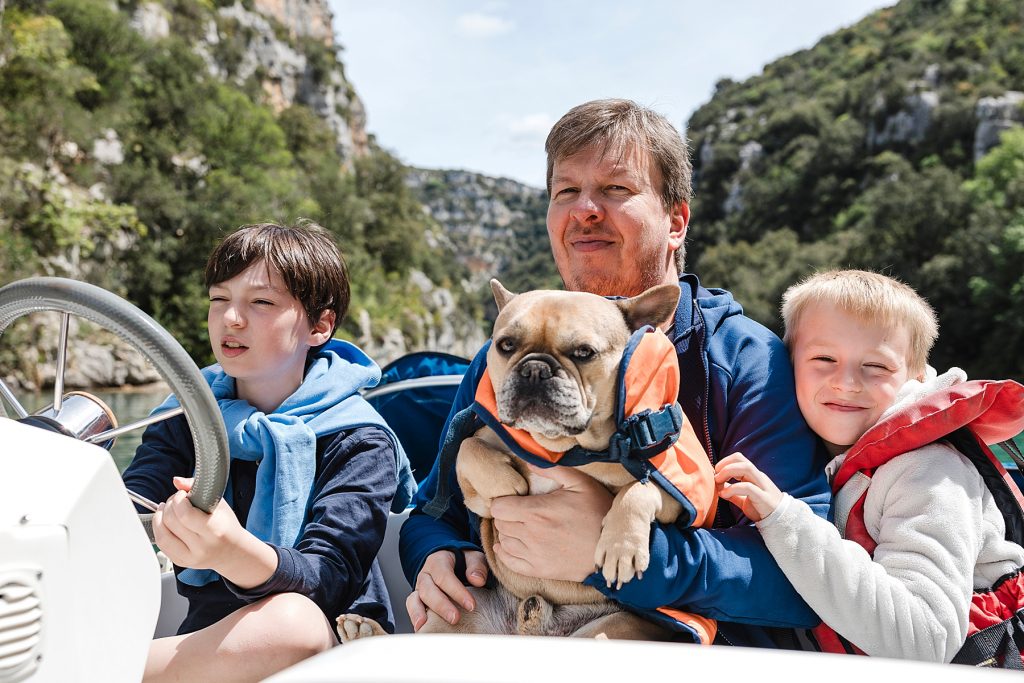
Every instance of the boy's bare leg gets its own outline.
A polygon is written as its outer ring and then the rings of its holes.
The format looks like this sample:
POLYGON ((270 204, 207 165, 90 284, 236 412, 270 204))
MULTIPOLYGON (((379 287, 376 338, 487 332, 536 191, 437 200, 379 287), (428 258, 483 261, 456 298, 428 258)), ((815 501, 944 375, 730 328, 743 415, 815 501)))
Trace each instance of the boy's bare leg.
POLYGON ((153 640, 146 664, 144 680, 148 682, 179 681, 258 681, 337 644, 333 628, 319 608, 309 598, 292 593, 274 595, 240 609, 211 626, 191 634, 153 640))

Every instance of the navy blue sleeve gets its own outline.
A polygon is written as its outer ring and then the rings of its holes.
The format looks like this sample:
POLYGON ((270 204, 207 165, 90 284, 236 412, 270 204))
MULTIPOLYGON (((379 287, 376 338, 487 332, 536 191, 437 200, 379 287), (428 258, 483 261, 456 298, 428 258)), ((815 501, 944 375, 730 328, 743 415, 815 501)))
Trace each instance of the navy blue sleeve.
POLYGON ((226 581, 229 589, 239 598, 247 602, 253 602, 275 593, 293 592, 309 597, 329 616, 338 616, 362 594, 374 560, 383 540, 391 503, 397 488, 396 458, 391 441, 383 430, 375 427, 361 427, 337 434, 323 452, 310 500, 308 519, 298 542, 293 548, 274 547, 280 561, 277 570, 265 583, 249 590, 242 590, 226 581))
MULTIPOLYGON (((439 459, 435 458, 433 466, 427 477, 422 481, 413 502, 414 507, 400 532, 399 551, 403 570, 410 585, 415 586, 415 580, 424 562, 429 555, 440 550, 481 550, 480 546, 475 542, 470 528, 468 512, 464 505, 454 470, 446 473, 439 473, 439 459), (452 494, 447 511, 438 520, 422 512, 424 507, 434 496, 437 490, 438 480, 442 476, 448 476, 452 494)), ((488 343, 478 353, 467 370, 459 387, 441 436, 442 443, 453 415, 473 404, 477 386, 485 368, 488 343)))
MULTIPOLYGON (((164 502, 176 491, 172 481, 173 476, 191 477, 195 468, 194 444, 186 418, 181 415, 153 424, 144 431, 141 443, 137 448, 132 461, 122 474, 122 479, 127 488, 157 503, 164 502)), ((137 512, 146 513, 151 511, 136 505, 137 512)))
MULTIPOLYGON (((641 579, 631 581, 618 590, 607 589, 598 574, 586 580, 612 598, 641 609, 669 605, 727 621, 768 626, 809 627, 818 624, 818 618, 794 590, 766 548, 756 528, 731 505, 727 511, 739 519, 731 527, 710 529, 680 529, 670 525, 653 525, 650 566, 641 579)), ((750 325, 719 335, 719 354, 711 353, 714 363, 710 369, 710 414, 717 423, 709 425, 717 459, 740 451, 785 491, 807 503, 819 516, 826 516, 831 495, 824 474, 824 453, 812 432, 808 429, 797 406, 791 364, 781 341, 762 327, 750 325)))

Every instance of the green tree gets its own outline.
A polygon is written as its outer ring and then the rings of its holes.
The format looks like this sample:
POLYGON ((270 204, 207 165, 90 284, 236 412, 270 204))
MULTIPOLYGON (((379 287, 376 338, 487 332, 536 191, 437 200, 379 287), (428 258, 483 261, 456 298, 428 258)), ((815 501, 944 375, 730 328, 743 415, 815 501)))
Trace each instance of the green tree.
POLYGON ((949 236, 942 254, 925 265, 924 273, 932 290, 938 293, 941 322, 940 349, 951 364, 960 364, 974 376, 1024 378, 1024 356, 1006 351, 1024 347, 1024 224, 1024 129, 1014 129, 1003 134, 1000 144, 979 161, 975 177, 963 184, 972 209, 969 219, 949 236))

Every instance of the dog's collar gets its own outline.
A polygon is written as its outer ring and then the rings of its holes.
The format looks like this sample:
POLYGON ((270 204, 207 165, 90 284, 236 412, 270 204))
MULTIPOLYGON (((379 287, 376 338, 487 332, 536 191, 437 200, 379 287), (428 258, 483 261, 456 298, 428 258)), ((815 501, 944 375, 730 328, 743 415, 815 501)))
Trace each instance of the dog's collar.
POLYGON ((626 346, 619 366, 615 394, 615 417, 617 428, 604 451, 592 451, 578 446, 563 452, 550 451, 539 444, 528 432, 504 425, 497 416, 497 401, 489 373, 485 370, 477 389, 473 408, 478 417, 495 432, 516 455, 540 467, 557 465, 576 466, 596 462, 615 462, 623 464, 637 479, 646 480, 651 468, 648 461, 675 443, 684 422, 681 410, 676 400, 679 382, 675 350, 665 334, 655 328, 648 326, 633 333, 626 346))

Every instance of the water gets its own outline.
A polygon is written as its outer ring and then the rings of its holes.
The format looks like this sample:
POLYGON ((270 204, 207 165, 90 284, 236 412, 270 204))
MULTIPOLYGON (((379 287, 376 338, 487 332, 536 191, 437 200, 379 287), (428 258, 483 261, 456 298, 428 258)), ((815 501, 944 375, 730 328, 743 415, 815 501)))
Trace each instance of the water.
MULTIPOLYGON (((116 417, 119 425, 125 425, 148 416, 150 412, 166 398, 169 392, 166 386, 156 385, 139 389, 119 390, 91 389, 86 391, 102 400, 112 411, 116 417)), ((110 451, 119 472, 123 472, 132 459, 135 449, 139 445, 144 429, 139 429, 119 436, 110 451)), ((51 403, 53 399, 52 394, 46 393, 17 395, 17 397, 24 407, 31 413, 51 403)))

